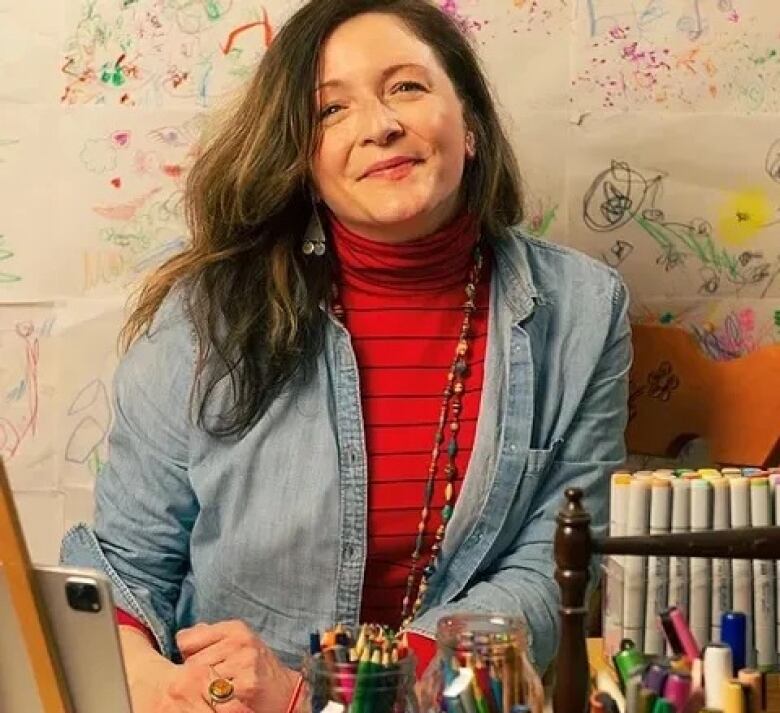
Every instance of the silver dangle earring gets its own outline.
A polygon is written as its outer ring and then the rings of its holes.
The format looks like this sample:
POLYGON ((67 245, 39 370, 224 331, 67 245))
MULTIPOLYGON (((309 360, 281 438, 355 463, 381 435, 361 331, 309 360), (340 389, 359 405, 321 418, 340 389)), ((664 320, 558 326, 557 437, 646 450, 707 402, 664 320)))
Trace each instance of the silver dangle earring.
POLYGON ((317 205, 317 201, 312 194, 312 204, 314 220, 311 220, 302 244, 302 251, 304 255, 309 256, 314 255, 321 258, 326 252, 325 233, 317 205))

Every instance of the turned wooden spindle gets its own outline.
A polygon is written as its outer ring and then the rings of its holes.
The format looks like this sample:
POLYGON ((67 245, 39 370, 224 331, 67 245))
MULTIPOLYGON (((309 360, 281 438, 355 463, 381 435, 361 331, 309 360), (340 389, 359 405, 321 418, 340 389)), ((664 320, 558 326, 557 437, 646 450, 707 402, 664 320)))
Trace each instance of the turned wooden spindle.
POLYGON ((582 504, 582 490, 570 488, 565 491, 565 505, 558 514, 554 545, 556 567, 555 576, 561 591, 561 638, 555 667, 556 677, 553 704, 554 713, 583 713, 587 710, 589 671, 585 633, 585 601, 589 564, 592 555, 670 556, 739 559, 780 560, 780 527, 747 528, 705 532, 662 535, 622 537, 592 537, 590 531, 590 517, 582 504))
POLYGON ((583 493, 579 488, 569 488, 565 491, 566 503, 556 517, 557 525, 554 543, 554 550, 556 566, 555 577, 561 592, 561 640, 556 665, 556 682, 553 700, 554 713, 585 713, 588 697, 588 665, 585 634, 585 622, 587 611, 585 600, 591 551, 590 517, 581 504, 583 493))

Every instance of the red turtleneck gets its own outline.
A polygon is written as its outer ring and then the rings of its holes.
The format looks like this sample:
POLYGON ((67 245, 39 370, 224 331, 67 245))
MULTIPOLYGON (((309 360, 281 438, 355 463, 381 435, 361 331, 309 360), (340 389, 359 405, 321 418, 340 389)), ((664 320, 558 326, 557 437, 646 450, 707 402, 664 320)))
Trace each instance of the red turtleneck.
MULTIPOLYGON (((447 374, 451 365, 463 317, 464 290, 472 263, 477 229, 470 217, 464 214, 442 230, 424 238, 400 244, 379 243, 354 234, 331 216, 330 227, 339 266, 339 292, 359 369, 368 465, 368 542, 361 614, 361 621, 381 622, 397 628, 423 502, 425 485, 447 374)), ((460 422, 456 493, 466 472, 474 440, 483 379, 489 296, 490 260, 486 254, 476 298, 477 309, 472 319, 472 338, 460 422)), ((444 500, 443 466, 447 458, 441 455, 431 515, 427 525, 421 563, 426 564, 444 500)), ((433 651, 433 645, 414 636, 413 644, 423 669, 433 651)))
MULTIPOLYGON (((380 243, 356 235, 331 216, 330 231, 339 266, 338 276, 339 296, 358 363, 368 463, 368 542, 360 621, 384 623, 397 629, 423 501, 424 490, 447 374, 452 361, 463 318, 464 289, 473 261, 473 250, 477 236, 476 227, 468 215, 463 215, 433 235, 401 244, 380 243)), ((472 323, 472 333, 458 439, 456 492, 460 490, 473 446, 483 380, 489 298, 491 255, 485 255, 472 323)), ((422 567, 427 563, 434 533, 440 522, 444 493, 442 456, 422 553, 422 567)), ((433 641, 413 634, 409 640, 418 657, 418 672, 422 672, 436 651, 433 641)), ((120 610, 118 623, 141 627, 140 623, 120 610)))

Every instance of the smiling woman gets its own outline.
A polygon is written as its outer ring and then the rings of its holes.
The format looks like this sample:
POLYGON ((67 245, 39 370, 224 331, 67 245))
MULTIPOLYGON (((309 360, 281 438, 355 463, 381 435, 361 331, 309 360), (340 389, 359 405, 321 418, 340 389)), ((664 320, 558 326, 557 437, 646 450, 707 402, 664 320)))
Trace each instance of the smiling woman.
POLYGON ((291 17, 266 52, 239 107, 201 152, 187 179, 186 204, 192 244, 166 262, 147 282, 123 335, 128 349, 117 373, 109 460, 96 484, 95 529, 80 525, 65 536, 64 561, 104 569, 114 583, 134 707, 137 713, 199 711, 278 713, 287 710, 309 632, 360 620, 404 628, 422 671, 431 661, 436 620, 454 611, 497 611, 526 621, 535 665, 544 670, 557 648, 558 588, 553 578, 552 539, 560 496, 567 485, 584 490, 596 529, 606 524, 606 474, 622 462, 630 346, 625 289, 614 270, 567 249, 536 241, 515 225, 523 218, 518 170, 475 53, 450 17, 427 0, 311 0, 291 17))
POLYGON ((430 234, 453 219, 464 203, 461 188, 465 158, 474 158, 475 146, 474 133, 467 126, 463 106, 453 85, 429 44, 423 43, 398 16, 368 13, 353 18, 339 26, 323 45, 320 63, 317 101, 322 128, 319 146, 314 157, 312 171, 315 190, 345 226, 371 239, 387 242, 402 242, 430 234))

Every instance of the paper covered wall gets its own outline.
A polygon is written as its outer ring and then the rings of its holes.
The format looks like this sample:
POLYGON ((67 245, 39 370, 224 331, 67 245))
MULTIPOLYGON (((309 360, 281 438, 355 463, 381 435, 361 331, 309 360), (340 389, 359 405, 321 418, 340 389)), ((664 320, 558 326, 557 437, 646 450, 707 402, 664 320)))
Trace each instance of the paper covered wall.
MULTIPOLYGON (((6 460, 36 559, 52 560, 64 526, 91 515, 91 487, 107 456, 106 436, 111 424, 110 387, 125 299, 141 276, 187 242, 181 214, 182 184, 207 114, 238 91, 294 5, 240 0, 75 0, 21 4, 0 0, 0 452, 6 460)), ((695 335, 711 358, 730 359, 780 340, 780 7, 770 0, 443 0, 442 7, 460 20, 480 50, 510 132, 526 183, 528 227, 538 234, 578 248, 620 269, 631 287, 634 320, 681 325, 695 335)))

